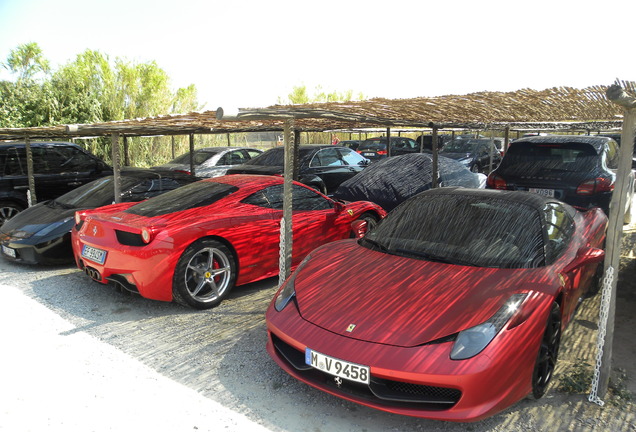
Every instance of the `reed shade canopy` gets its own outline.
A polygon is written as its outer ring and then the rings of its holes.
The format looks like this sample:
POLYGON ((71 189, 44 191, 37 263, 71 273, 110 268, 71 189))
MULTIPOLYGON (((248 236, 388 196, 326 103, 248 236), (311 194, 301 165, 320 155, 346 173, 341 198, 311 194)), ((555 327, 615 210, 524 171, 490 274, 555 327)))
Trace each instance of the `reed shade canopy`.
MULTIPOLYGON (((291 115, 295 118, 294 127, 297 132, 314 132, 377 127, 447 128, 468 129, 591 131, 616 129, 622 126, 622 109, 607 99, 606 92, 609 86, 598 85, 581 89, 563 87, 540 90, 524 89, 511 92, 481 92, 464 95, 452 95, 403 99, 373 99, 358 101, 295 105, 278 105, 256 109, 263 115, 257 120, 223 121, 217 119, 216 110, 90 124, 64 125, 18 128, 0 128, 0 140, 43 139, 106 136, 116 133, 122 136, 209 134, 262 131, 283 131, 285 118, 291 115)), ((636 81, 616 81, 629 93, 636 93, 636 81)))

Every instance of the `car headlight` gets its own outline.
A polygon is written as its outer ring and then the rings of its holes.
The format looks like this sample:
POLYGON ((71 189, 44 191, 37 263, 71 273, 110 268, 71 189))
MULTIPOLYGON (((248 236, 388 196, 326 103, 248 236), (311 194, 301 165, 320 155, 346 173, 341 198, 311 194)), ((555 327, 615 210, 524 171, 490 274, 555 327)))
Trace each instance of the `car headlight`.
POLYGON ((501 308, 487 321, 471 328, 464 330, 459 333, 451 351, 450 356, 451 360, 462 360, 470 358, 478 354, 487 346, 510 319, 516 313, 527 296, 527 294, 515 294, 507 301, 505 305, 501 308))
POLYGON ((291 275, 285 282, 282 288, 278 293, 275 300, 274 306, 277 312, 281 312, 287 305, 295 296, 295 280, 296 276, 302 268, 310 258, 311 254, 306 256, 302 262, 298 266, 291 275))

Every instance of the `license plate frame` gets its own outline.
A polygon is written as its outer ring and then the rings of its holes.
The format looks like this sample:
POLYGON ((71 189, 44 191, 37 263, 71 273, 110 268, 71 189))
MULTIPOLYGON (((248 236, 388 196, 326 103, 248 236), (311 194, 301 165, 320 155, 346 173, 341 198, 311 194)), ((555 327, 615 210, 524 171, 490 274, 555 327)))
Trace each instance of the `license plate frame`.
POLYGON ((528 191, 539 195, 551 198, 555 198, 555 191, 554 189, 542 188, 529 188, 528 191))
POLYGON ((376 156, 376 154, 372 152, 363 152, 362 155, 364 157, 372 157, 376 156))
POLYGON ((15 249, 2 245, 2 247, 1 249, 3 254, 15 259, 17 256, 15 249))
POLYGON ((100 249, 87 245, 82 246, 81 256, 86 259, 99 264, 104 264, 107 255, 107 251, 100 249))
POLYGON ((368 366, 346 361, 323 354, 307 347, 305 350, 305 363, 314 368, 322 371, 330 375, 350 381, 366 384, 370 384, 370 367, 368 366))

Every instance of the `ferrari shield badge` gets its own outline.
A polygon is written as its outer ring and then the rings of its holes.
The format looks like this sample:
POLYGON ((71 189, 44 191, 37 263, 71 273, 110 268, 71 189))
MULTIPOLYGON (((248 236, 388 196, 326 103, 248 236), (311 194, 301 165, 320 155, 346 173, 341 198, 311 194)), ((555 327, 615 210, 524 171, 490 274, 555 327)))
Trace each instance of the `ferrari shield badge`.
POLYGON ((346 211, 348 212, 347 213, 351 216, 355 215, 354 214, 354 211, 350 209, 346 211))
POLYGON ((346 330, 347 332, 351 332, 355 329, 356 325, 357 324, 350 324, 346 330))

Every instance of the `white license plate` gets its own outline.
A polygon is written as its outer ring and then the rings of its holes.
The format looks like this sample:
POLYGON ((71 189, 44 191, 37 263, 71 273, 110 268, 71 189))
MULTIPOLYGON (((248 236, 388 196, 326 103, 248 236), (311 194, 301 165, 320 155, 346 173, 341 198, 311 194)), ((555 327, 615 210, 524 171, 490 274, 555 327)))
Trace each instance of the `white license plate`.
POLYGON ((370 376, 369 367, 337 359, 306 348, 305 353, 305 360, 306 364, 329 374, 352 381, 369 384, 370 380, 370 376))
POLYGON ((375 153, 371 153, 367 152, 368 153, 362 153, 363 156, 367 157, 371 157, 375 156, 375 153))
POLYGON ((106 255, 106 251, 102 250, 86 245, 84 245, 82 249, 81 255, 82 257, 97 263, 102 264, 105 262, 106 255))
POLYGON ((533 188, 529 188, 529 192, 552 198, 555 197, 555 191, 552 189, 533 188))
POLYGON ((16 258, 16 253, 14 249, 2 245, 2 253, 10 257, 15 258, 16 258))

